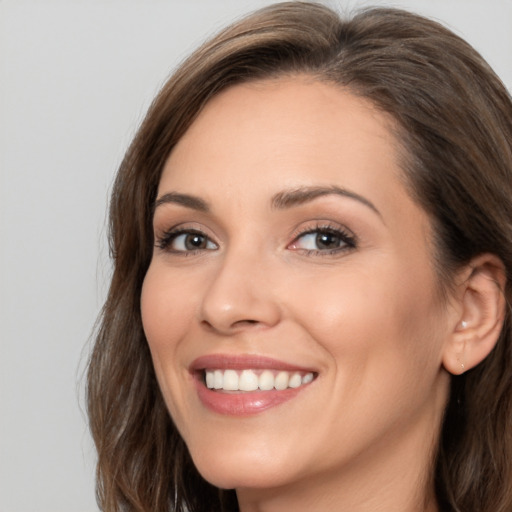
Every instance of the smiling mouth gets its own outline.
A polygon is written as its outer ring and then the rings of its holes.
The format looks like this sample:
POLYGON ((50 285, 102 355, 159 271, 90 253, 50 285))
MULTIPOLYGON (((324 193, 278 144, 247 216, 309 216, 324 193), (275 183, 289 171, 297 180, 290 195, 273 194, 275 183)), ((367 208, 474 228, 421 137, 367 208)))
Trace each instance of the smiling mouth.
POLYGON ((316 381, 319 374, 314 368, 295 365, 288 362, 254 354, 209 354, 197 358, 190 364, 189 371, 193 377, 198 398, 204 407, 214 413, 230 417, 245 417, 255 415, 294 400, 299 396, 311 396, 306 391, 316 381))
POLYGON ((316 375, 312 372, 296 371, 280 371, 268 369, 245 369, 241 370, 229 369, 205 369, 203 372, 203 382, 208 389, 217 391, 236 392, 272 391, 270 390, 282 391, 288 389, 294 389, 308 384, 313 381, 316 375))

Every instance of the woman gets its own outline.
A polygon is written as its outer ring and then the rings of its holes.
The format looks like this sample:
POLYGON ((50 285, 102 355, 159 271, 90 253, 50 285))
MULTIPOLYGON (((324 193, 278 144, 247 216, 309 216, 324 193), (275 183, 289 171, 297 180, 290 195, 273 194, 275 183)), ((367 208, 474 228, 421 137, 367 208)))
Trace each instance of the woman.
POLYGON ((155 100, 119 170, 111 201, 111 238, 114 272, 89 369, 89 415, 98 453, 98 497, 104 511, 321 510, 374 511, 507 511, 512 509, 511 451, 512 366, 510 321, 512 251, 512 103, 507 91, 485 62, 467 43, 436 23, 396 9, 365 10, 347 22, 324 6, 300 2, 274 5, 245 18, 203 45, 178 69, 155 100))

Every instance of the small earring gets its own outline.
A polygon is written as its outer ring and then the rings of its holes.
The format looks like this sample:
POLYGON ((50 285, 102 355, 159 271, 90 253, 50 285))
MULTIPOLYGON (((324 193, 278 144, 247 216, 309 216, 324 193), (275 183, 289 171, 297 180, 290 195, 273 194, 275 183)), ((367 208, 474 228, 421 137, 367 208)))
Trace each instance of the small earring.
POLYGON ((468 325, 466 321, 462 321, 461 324, 462 329, 465 329, 468 325))

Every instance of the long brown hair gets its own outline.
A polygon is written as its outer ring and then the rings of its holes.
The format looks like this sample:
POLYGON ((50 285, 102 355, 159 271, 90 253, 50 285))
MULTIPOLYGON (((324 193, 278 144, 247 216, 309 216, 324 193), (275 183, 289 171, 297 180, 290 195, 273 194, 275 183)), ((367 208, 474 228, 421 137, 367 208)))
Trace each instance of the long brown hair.
POLYGON ((451 393, 435 459, 434 476, 438 503, 442 511, 475 512, 509 512, 512 508, 512 338, 511 327, 512 281, 512 100, 500 80, 476 51, 440 24, 402 10, 380 8, 365 10, 346 21, 333 11, 316 3, 288 2, 262 9, 228 28, 202 46, 180 66, 155 99, 121 165, 113 189, 110 210, 110 245, 114 269, 108 297, 100 318, 88 373, 88 410, 92 433, 98 450, 97 491, 99 504, 107 512, 133 511, 146 512, 238 510, 234 491, 220 491, 204 481, 195 469, 186 448, 167 411, 157 385, 141 322, 140 305, 141 286, 152 255, 152 207, 164 161, 210 97, 234 83, 300 73, 339 85, 353 94, 366 98, 396 121, 396 135, 404 176, 413 196, 431 217, 435 233, 436 263, 441 284, 448 286, 454 271, 480 253, 489 252, 501 257, 507 272, 505 324, 496 347, 485 361, 462 376, 452 377, 451 393))

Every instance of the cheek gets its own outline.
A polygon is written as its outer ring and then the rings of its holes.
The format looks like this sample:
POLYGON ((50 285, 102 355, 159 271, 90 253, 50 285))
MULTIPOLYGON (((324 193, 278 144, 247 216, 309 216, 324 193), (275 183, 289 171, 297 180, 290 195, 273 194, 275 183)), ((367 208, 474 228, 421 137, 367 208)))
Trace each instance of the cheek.
POLYGON ((176 292, 176 282, 168 274, 156 265, 152 264, 148 270, 143 285, 141 295, 141 314, 144 331, 150 350, 156 376, 164 398, 170 411, 175 409, 174 404, 182 401, 183 389, 183 376, 188 374, 185 366, 179 357, 179 348, 189 326, 191 314, 191 309, 187 300, 186 294, 176 292))
POLYGON ((167 272, 163 271, 157 265, 151 264, 145 277, 143 284, 141 296, 141 312, 144 331, 154 359, 163 356, 168 352, 174 351, 177 342, 186 330, 186 326, 190 321, 191 315, 193 310, 190 303, 191 297, 186 293, 187 287, 182 286, 167 272))
POLYGON ((305 281, 287 292, 293 299, 294 316, 331 358, 336 365, 346 369, 348 365, 359 380, 364 373, 373 373, 389 380, 392 372, 414 380, 424 365, 432 364, 432 371, 441 364, 440 349, 443 338, 442 316, 433 286, 435 282, 428 271, 421 270, 414 273, 402 265, 381 265, 365 266, 365 271, 352 266, 330 274, 323 279, 316 277, 314 286, 307 286, 305 281))
POLYGON ((164 400, 171 415, 179 429, 183 431, 184 419, 187 415, 188 403, 185 387, 189 379, 188 371, 180 356, 181 343, 189 329, 191 319, 195 310, 191 306, 191 295, 184 292, 191 287, 176 287, 180 285, 171 273, 152 263, 149 268, 143 283, 141 295, 141 312, 144 331, 150 350, 155 372, 164 400))
POLYGON ((337 282, 327 281, 311 290, 297 315, 315 340, 331 360, 335 369, 331 395, 325 408, 334 420, 326 436, 352 428, 353 439, 370 438, 378 431, 384 432, 390 424, 412 423, 422 416, 432 400, 436 400, 436 407, 442 407, 442 399, 437 404, 436 385, 441 365, 442 330, 437 328, 440 317, 436 303, 426 280, 418 288, 407 279, 400 279, 400 272, 388 267, 387 273, 378 272, 365 274, 350 272, 337 282))

